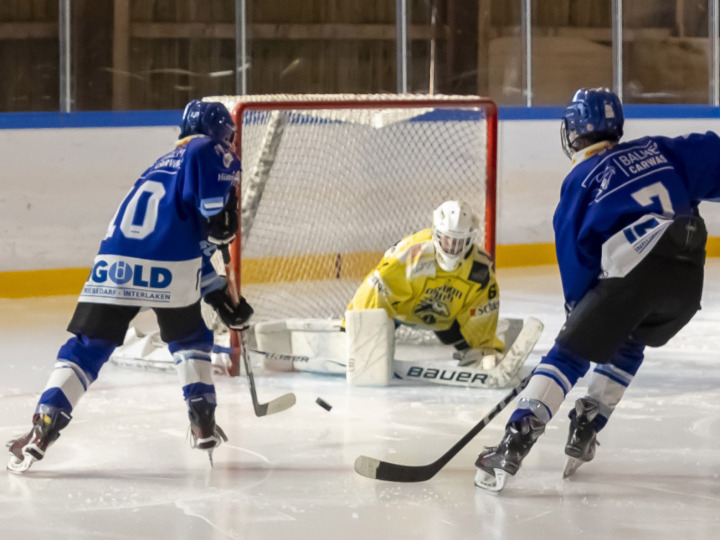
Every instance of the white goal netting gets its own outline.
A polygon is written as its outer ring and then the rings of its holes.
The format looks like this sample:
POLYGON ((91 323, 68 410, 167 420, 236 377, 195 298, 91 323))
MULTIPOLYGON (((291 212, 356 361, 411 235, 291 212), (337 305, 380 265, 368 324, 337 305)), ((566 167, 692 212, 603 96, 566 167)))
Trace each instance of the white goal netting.
MULTIPOLYGON (((471 96, 382 95, 298 95, 212 96, 204 100, 223 102, 232 113, 238 128, 236 143, 243 167, 241 187, 241 241, 232 266, 240 277, 241 291, 255 310, 254 323, 282 319, 340 319, 359 284, 390 246, 406 236, 431 226, 432 211, 445 200, 462 199, 471 204, 481 223, 479 242, 494 255, 495 231, 495 186, 497 109, 492 100, 471 96)), ((228 335, 211 309, 204 305, 203 313, 211 328, 217 330, 217 342, 227 347, 228 335)), ((397 336, 402 341, 436 343, 433 333, 411 332, 409 336, 397 336)), ((152 340, 146 336, 135 349, 150 350, 152 340)))
POLYGON ((256 311, 255 321, 299 317, 341 317, 357 286, 386 250, 404 236, 430 226, 432 210, 447 199, 467 200, 479 216, 483 229, 480 237, 489 251, 494 250, 495 105, 488 100, 466 96, 350 95, 275 96, 212 96, 205 100, 223 101, 233 113, 238 127, 238 144, 243 166, 241 204, 241 256, 236 270, 241 276, 242 291, 256 311))

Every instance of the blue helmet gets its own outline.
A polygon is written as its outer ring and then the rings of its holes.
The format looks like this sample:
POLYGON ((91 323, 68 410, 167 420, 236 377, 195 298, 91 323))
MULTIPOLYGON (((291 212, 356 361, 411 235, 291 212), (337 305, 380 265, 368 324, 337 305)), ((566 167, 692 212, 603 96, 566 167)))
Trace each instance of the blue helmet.
POLYGON ((181 130, 179 138, 181 139, 188 136, 195 135, 206 135, 219 142, 229 145, 233 142, 236 128, 228 109, 221 102, 205 102, 198 100, 191 100, 185 108, 180 126, 181 130))
POLYGON ((561 139, 564 152, 571 158, 572 154, 586 147, 601 141, 618 142, 623 134, 624 115, 621 102, 616 94, 606 88, 597 88, 591 89, 581 88, 576 92, 571 101, 563 112, 561 127, 561 139))

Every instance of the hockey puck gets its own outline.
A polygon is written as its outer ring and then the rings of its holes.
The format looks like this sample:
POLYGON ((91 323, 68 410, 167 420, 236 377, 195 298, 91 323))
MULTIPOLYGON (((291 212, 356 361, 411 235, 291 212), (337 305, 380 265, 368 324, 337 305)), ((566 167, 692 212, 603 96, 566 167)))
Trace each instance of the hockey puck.
POLYGON ((332 406, 322 399, 323 398, 318 397, 316 400, 316 403, 323 408, 328 411, 332 410, 332 406))

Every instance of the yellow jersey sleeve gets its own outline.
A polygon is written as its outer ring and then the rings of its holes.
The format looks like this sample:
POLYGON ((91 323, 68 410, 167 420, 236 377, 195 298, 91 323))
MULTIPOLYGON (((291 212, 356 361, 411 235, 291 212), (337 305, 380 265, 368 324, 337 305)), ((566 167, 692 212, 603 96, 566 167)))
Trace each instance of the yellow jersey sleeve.
POLYGON ((463 338, 473 348, 490 348, 503 352, 503 344, 495 335, 499 310, 499 292, 491 261, 488 255, 475 245, 460 266, 451 272, 444 271, 436 264, 434 248, 430 229, 426 229, 404 239, 387 251, 379 263, 367 276, 357 290, 347 309, 354 310, 382 308, 397 322, 438 331, 448 330, 456 320, 463 338))
POLYGON ((408 268, 408 262, 412 263, 412 255, 422 249, 422 245, 416 241, 416 234, 405 238, 389 249, 378 264, 366 277, 356 292, 347 309, 348 310, 360 310, 381 308, 386 310, 389 316, 394 319, 403 311, 406 303, 412 300, 413 294, 412 284, 406 276, 408 268))

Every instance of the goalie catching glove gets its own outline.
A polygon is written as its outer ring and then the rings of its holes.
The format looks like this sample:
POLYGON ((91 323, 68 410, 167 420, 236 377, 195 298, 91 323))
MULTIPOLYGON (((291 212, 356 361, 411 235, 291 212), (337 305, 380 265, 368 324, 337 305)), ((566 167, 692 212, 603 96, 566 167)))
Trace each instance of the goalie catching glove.
POLYGON ((218 315, 225 325, 234 330, 244 330, 248 327, 247 322, 254 312, 253 308, 248 304, 244 297, 240 296, 240 300, 238 304, 234 305, 227 284, 223 288, 214 290, 204 296, 204 301, 214 308, 218 315))
POLYGON ((239 226, 238 221, 238 214, 237 210, 238 202, 237 196, 235 190, 231 189, 226 203, 220 212, 207 218, 208 241, 214 244, 222 246, 230 244, 235 238, 239 226))

